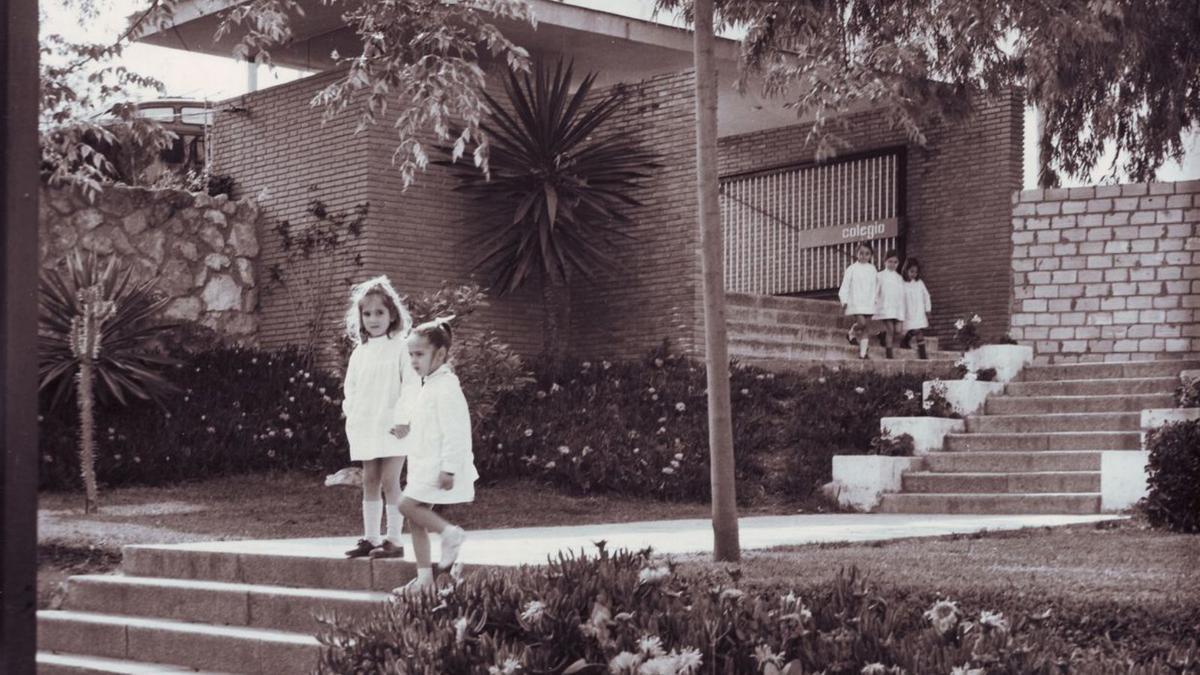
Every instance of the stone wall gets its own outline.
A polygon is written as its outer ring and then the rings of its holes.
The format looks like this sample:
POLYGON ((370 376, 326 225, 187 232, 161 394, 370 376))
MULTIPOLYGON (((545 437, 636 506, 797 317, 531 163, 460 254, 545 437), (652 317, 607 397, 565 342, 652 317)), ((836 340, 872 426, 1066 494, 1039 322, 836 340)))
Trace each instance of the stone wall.
POLYGON ((1154 358, 1183 358, 1200 356, 1200 180, 1174 183, 1133 184, 1050 190, 1026 190, 1015 195, 1012 209, 1013 283, 1012 336, 1022 343, 1032 345, 1039 362, 1122 361, 1154 358))
POLYGON ((72 250, 90 251, 104 256, 115 255, 132 268, 134 280, 158 279, 157 289, 171 298, 163 318, 199 322, 241 343, 255 343, 257 336, 258 281, 255 266, 260 250, 257 233, 258 207, 250 200, 232 201, 223 195, 214 198, 178 190, 159 190, 113 186, 104 188, 93 202, 73 189, 42 188, 39 223, 40 263, 43 269, 58 266, 72 250))

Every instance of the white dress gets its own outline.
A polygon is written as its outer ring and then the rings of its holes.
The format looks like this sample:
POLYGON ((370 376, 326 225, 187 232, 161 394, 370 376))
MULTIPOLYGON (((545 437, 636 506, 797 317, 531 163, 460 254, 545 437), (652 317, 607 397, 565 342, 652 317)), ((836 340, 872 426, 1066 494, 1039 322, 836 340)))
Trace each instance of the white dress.
POLYGON ((931 310, 931 299, 923 280, 918 279, 904 282, 904 301, 905 307, 904 332, 929 328, 928 314, 931 310))
POLYGON ((904 281, 898 273, 892 270, 885 269, 878 272, 877 279, 877 295, 874 316, 874 320, 898 320, 903 321, 905 317, 905 304, 904 281))
POLYGON ((395 424, 409 424, 420 390, 420 378, 412 366, 405 339, 401 335, 369 339, 355 348, 350 358, 344 385, 343 410, 346 416, 346 432, 350 447, 351 461, 359 461, 407 455, 414 444, 411 431, 405 439, 398 439, 389 432, 395 424))
POLYGON ((471 424, 467 403, 457 377, 448 365, 442 365, 424 379, 413 416, 413 431, 416 441, 409 454, 405 496, 430 504, 464 503, 473 501, 475 493, 474 484, 479 475, 474 464, 471 424), (454 483, 452 489, 444 490, 438 487, 439 475, 442 471, 454 474, 454 483))
POLYGON ((875 310, 877 269, 870 263, 855 262, 846 269, 839 293, 839 298, 842 304, 846 305, 846 315, 872 315, 875 310))

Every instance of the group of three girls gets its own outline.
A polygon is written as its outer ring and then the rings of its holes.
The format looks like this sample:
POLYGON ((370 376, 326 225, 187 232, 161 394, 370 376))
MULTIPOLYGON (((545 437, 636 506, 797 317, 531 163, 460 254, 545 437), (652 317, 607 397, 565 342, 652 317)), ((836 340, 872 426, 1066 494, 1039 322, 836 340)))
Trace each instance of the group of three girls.
POLYGON ((855 317, 848 334, 849 342, 858 344, 861 359, 867 359, 869 340, 867 336, 868 321, 872 319, 881 322, 883 330, 881 336, 889 359, 894 357, 894 342, 898 334, 903 331, 903 347, 915 342, 919 358, 926 359, 927 355, 924 331, 929 327, 928 314, 931 310, 931 299, 921 276, 919 262, 911 257, 905 262, 902 275, 897 272, 901 262, 895 250, 886 252, 883 270, 877 270, 872 261, 873 251, 865 242, 856 248, 856 261, 846 269, 839 292, 839 298, 847 316, 855 317))
POLYGON ((439 319, 413 327, 409 313, 386 277, 380 276, 354 287, 346 318, 347 332, 355 345, 346 372, 343 408, 352 461, 362 461, 363 495, 362 503, 363 537, 345 554, 349 557, 391 558, 404 556, 401 534, 403 520, 408 519, 418 576, 405 589, 414 590, 434 585, 429 532, 441 535, 440 567, 447 570, 455 561, 466 533, 434 512, 432 505, 472 502, 477 474, 474 464, 468 408, 458 380, 448 362, 453 333, 448 319, 439 319), (408 465, 406 485, 401 491, 401 471, 408 465), (381 517, 387 515, 386 536, 381 536, 381 517))

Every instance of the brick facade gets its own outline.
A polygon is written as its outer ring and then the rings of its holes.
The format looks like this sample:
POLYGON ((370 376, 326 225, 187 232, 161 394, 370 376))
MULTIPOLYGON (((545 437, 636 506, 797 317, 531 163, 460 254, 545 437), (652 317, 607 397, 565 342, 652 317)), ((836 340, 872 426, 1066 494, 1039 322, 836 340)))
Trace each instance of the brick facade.
POLYGON ((1015 195, 1012 209, 1013 283, 1012 335, 1021 342, 1032 345, 1041 362, 1122 361, 1150 358, 1179 358, 1200 356, 1200 180, 1175 183, 1132 184, 1049 190, 1028 190, 1015 195))
MULTIPOLYGON (((849 115, 839 134, 849 145, 839 154, 846 155, 887 148, 903 148, 906 157, 905 196, 906 255, 918 257, 933 300, 932 331, 943 339, 952 336, 954 319, 977 312, 984 320, 982 331, 987 338, 1000 338, 1008 327, 1011 286, 1009 223, 1012 193, 1022 187, 1023 96, 1014 93, 979 105, 974 116, 959 125, 939 125, 928 130, 926 147, 910 146, 902 129, 892 127, 883 113, 871 111, 849 115)), ((785 166, 813 163, 816 149, 806 141, 812 125, 803 124, 721 139, 721 172, 723 176, 785 166)))

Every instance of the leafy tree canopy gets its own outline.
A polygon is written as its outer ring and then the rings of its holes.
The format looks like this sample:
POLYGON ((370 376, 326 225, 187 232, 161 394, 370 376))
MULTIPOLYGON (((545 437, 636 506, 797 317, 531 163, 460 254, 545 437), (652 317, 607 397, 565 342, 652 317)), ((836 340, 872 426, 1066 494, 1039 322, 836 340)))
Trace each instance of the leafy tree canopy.
MULTIPOLYGON (((1096 168, 1109 142, 1118 150, 1110 172, 1124 171, 1134 181, 1150 180, 1165 160, 1183 158, 1182 136, 1200 121, 1200 2, 1185 0, 897 0, 882 2, 858 0, 715 0, 719 23, 744 28, 740 82, 744 87, 752 76, 762 78, 765 93, 782 96, 801 115, 815 120, 812 139, 826 156, 839 147, 837 115, 865 105, 881 109, 917 143, 934 122, 967 114, 971 98, 1021 86, 1044 116, 1042 182, 1052 182, 1054 168, 1081 179, 1096 168)), ((656 0, 659 9, 691 14, 692 0, 656 0)))

